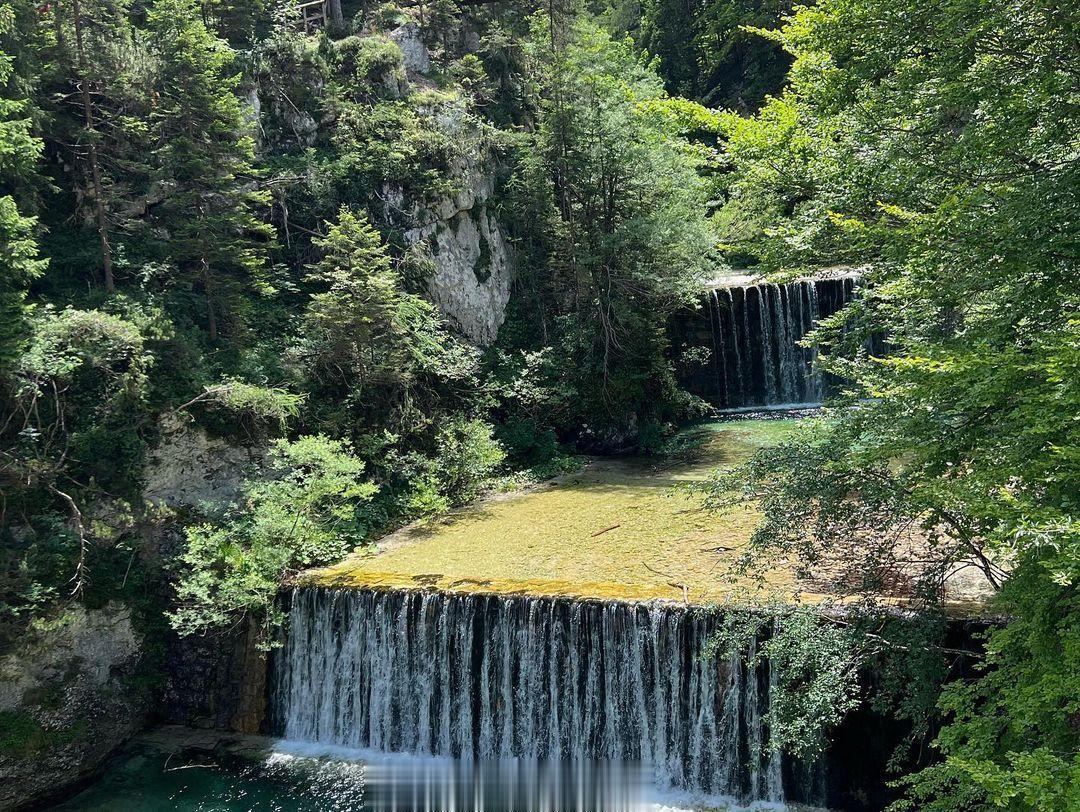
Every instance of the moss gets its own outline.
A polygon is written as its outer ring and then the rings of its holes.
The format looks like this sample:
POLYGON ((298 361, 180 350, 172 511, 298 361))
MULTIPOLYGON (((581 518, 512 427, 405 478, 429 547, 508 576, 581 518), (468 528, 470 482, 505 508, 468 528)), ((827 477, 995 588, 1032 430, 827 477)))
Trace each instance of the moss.
MULTIPOLYGON (((737 464, 763 444, 775 442, 792 429, 792 421, 742 421, 696 427, 678 444, 676 453, 646 458, 596 460, 584 469, 527 492, 496 496, 431 524, 412 526, 383 540, 380 553, 360 553, 339 565, 307 574, 308 582, 326 585, 398 588, 437 588, 453 591, 482 591, 639 600, 659 598, 705 603, 724 600, 759 585, 724 575, 746 544, 759 516, 751 510, 717 517, 700 511, 700 501, 679 487, 704 476, 715 467, 737 464)), ((763 588, 790 592, 798 587, 791 572, 766 572, 763 588)))
POLYGON ((45 729, 33 716, 26 712, 0 711, 0 755, 17 758, 29 758, 47 749, 64 745, 86 734, 88 726, 84 721, 80 721, 69 727, 58 730, 45 729))

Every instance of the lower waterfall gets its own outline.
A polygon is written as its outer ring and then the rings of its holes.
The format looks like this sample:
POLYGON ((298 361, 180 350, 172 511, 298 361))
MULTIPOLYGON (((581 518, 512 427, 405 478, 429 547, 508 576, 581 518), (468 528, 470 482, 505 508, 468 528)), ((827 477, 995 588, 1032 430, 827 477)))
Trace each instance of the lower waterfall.
POLYGON ((783 802, 798 770, 765 747, 770 678, 766 667, 748 670, 741 655, 719 660, 708 655, 708 645, 719 623, 715 612, 681 606, 425 592, 301 588, 292 592, 287 637, 275 656, 271 706, 277 733, 287 739, 371 750, 486 760, 514 758, 543 761, 599 760, 645 764, 661 786, 748 801, 783 802))

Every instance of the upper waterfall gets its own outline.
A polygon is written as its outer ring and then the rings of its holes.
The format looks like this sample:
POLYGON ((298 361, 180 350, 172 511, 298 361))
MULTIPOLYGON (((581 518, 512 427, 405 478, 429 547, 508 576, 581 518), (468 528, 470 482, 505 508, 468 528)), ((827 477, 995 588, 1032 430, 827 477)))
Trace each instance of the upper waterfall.
POLYGON ((680 377, 687 389, 721 408, 821 403, 827 387, 815 365, 816 350, 800 346, 798 342, 822 319, 836 312, 856 294, 856 275, 849 273, 782 283, 765 283, 746 277, 735 277, 709 285, 704 294, 704 308, 680 324, 684 348, 705 346, 710 352, 706 364, 682 366, 680 377))

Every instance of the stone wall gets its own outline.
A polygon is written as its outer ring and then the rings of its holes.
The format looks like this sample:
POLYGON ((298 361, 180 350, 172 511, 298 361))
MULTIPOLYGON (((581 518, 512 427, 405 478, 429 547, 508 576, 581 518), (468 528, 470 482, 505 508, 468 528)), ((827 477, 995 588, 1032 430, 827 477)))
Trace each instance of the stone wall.
POLYGON ((171 640, 166 657, 166 674, 158 721, 175 724, 245 733, 265 733, 267 662, 266 652, 259 647, 260 631, 253 623, 245 622, 236 627, 215 633, 171 640))

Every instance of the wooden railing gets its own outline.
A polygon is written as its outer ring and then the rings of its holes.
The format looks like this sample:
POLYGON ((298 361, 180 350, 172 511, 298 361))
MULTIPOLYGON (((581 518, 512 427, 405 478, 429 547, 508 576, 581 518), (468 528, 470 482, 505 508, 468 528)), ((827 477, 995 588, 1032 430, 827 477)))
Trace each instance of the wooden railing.
POLYGON ((319 29, 325 27, 327 19, 327 0, 310 0, 310 2, 299 3, 297 7, 301 15, 300 19, 305 31, 311 32, 319 29))

